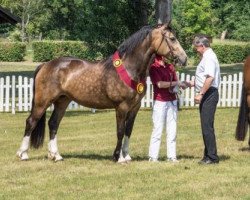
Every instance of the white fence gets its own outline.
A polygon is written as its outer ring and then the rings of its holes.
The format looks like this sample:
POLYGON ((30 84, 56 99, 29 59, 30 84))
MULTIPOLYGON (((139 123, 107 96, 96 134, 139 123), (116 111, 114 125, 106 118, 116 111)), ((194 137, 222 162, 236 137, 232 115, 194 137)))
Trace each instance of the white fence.
MULTIPOLYGON (((13 114, 17 111, 29 111, 31 110, 33 91, 33 78, 29 78, 20 76, 17 77, 13 76, 8 76, 0 78, 0 112, 12 112, 13 114)), ((238 107, 240 104, 242 86, 243 76, 242 71, 241 73, 221 77, 221 84, 219 90, 220 95, 219 100, 218 107, 238 107)), ((180 107, 191 107, 196 106, 194 102, 195 91, 194 88, 188 88, 184 90, 180 96, 180 107)), ((142 107, 147 108, 152 107, 153 99, 153 91, 151 82, 148 76, 147 81, 147 89, 145 97, 142 100, 142 107)), ((73 110, 82 109, 85 108, 72 101, 67 110, 73 110)), ((185 80, 188 81, 195 78, 192 76, 182 73, 178 76, 181 81, 185 80)))

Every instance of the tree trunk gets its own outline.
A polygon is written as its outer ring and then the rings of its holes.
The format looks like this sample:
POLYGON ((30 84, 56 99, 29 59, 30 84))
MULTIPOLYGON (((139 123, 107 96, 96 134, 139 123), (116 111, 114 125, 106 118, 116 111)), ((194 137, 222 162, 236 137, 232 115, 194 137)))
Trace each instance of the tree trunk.
POLYGON ((221 35, 220 39, 223 40, 226 38, 227 33, 227 29, 225 30, 221 33, 221 35))
POLYGON ((162 24, 169 23, 171 20, 172 1, 173 0, 156 0, 156 5, 155 3, 156 9, 155 7, 156 11, 156 19, 158 24, 162 24))
POLYGON ((148 0, 130 0, 130 3, 133 9, 136 14, 137 18, 134 22, 135 26, 136 26, 135 30, 137 30, 139 28, 148 24, 148 0))

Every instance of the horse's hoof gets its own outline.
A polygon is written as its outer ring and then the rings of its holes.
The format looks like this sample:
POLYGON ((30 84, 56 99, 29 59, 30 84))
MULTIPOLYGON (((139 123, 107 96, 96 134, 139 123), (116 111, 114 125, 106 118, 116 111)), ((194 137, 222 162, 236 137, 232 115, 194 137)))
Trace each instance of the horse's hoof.
POLYGON ((55 162, 62 161, 63 161, 63 157, 59 155, 58 154, 55 158, 55 162))
POLYGON ((48 155, 48 159, 53 160, 56 162, 59 161, 63 161, 63 157, 58 153, 53 153, 49 152, 48 155))
POLYGON ((130 162, 132 159, 129 154, 127 155, 126 155, 124 159, 127 161, 125 162, 130 162))
POLYGON ((124 157, 120 157, 117 162, 120 164, 125 164, 127 162, 124 157))
POLYGON ((25 161, 29 159, 27 152, 23 152, 19 150, 16 154, 18 158, 20 158, 21 161, 25 161))

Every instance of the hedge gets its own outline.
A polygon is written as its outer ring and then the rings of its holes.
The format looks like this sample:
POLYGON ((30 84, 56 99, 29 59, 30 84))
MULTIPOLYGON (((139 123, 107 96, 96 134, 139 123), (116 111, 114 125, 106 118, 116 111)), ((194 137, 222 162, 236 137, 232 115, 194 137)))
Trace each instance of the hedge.
MULTIPOLYGON (((224 43, 226 44, 220 43, 212 43, 211 47, 212 47, 218 58, 220 64, 221 64, 242 63, 250 53, 250 43, 246 43, 241 42, 237 43, 224 43)), ((191 54, 190 56, 194 58, 195 64, 198 64, 199 62, 199 57, 198 57, 196 52, 191 52, 191 54)))
POLYGON ((48 61, 61 56, 70 56, 82 59, 90 58, 89 52, 87 46, 84 42, 74 41, 38 41, 32 43, 33 53, 34 51, 33 57, 33 61, 36 62, 41 62, 48 61))
POLYGON ((250 43, 241 43, 239 44, 213 44, 212 47, 216 54, 220 63, 230 64, 231 63, 242 63, 249 54, 250 56, 250 43))
POLYGON ((0 61, 14 62, 23 61, 24 59, 25 54, 26 50, 26 45, 25 43, 17 42, 0 42, 0 61))

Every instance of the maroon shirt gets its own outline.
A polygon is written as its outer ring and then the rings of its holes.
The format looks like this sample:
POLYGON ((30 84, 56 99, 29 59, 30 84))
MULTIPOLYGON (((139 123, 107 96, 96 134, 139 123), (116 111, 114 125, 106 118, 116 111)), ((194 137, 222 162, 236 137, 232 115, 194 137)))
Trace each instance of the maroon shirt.
POLYGON ((157 83, 157 82, 162 81, 170 82, 171 81, 177 81, 177 77, 175 69, 173 65, 171 64, 166 64, 163 66, 159 60, 160 60, 159 56, 157 56, 154 63, 152 64, 150 69, 149 72, 154 91, 154 100, 163 101, 171 101, 176 100, 176 95, 172 93, 169 92, 169 88, 158 88, 157 83))

